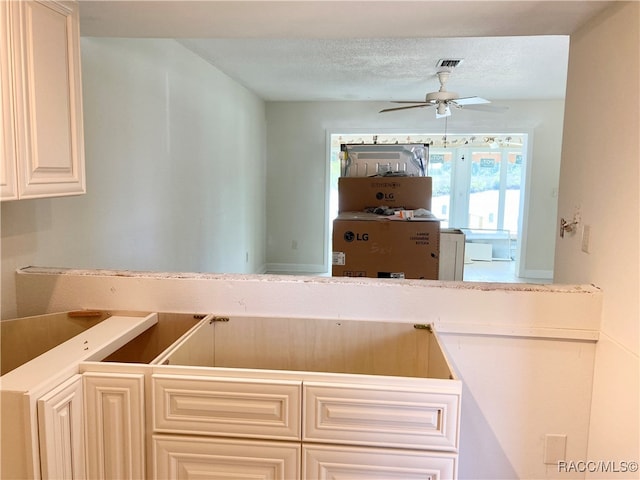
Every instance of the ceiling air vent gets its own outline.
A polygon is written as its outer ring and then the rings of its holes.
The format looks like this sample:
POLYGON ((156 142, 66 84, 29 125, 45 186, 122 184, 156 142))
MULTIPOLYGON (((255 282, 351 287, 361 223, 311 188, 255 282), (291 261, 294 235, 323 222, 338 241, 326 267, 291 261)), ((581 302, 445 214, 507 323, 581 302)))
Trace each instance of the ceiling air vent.
POLYGON ((443 58, 445 59, 440 59, 437 63, 436 67, 439 68, 445 68, 452 69, 458 66, 463 60, 464 59, 462 59, 443 58))

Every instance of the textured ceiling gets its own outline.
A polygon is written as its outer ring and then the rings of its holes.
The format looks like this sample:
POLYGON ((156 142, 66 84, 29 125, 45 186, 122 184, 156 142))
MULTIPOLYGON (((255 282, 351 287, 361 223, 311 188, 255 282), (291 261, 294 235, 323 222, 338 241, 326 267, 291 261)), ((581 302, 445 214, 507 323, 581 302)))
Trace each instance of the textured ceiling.
POLYGON ((563 98, 565 90, 569 35, 612 2, 584 1, 350 1, 179 1, 140 1, 82 0, 81 5, 81 34, 87 36, 157 37, 175 38, 227 74, 266 100, 282 101, 343 100, 423 100, 426 93, 438 89, 436 62, 441 58, 464 58, 449 79, 448 89, 465 96, 477 95, 491 100, 563 98))
POLYGON ((481 96, 490 100, 509 99, 559 99, 564 97, 569 43, 567 36, 540 36, 536 37, 515 37, 376 39, 324 39, 279 40, 275 39, 247 40, 212 39, 208 40, 184 40, 182 43, 267 100, 373 100, 377 101, 396 100, 423 101, 426 93, 439 89, 436 64, 440 58, 464 58, 452 73, 447 84, 448 90, 457 92, 461 96, 481 96))

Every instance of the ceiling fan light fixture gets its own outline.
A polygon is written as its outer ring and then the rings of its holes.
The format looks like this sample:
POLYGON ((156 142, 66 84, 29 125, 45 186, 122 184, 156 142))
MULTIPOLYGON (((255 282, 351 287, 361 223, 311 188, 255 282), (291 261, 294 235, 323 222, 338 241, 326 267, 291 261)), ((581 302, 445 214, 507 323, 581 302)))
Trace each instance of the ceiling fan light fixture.
POLYGON ((455 100, 458 98, 458 94, 455 92, 450 92, 445 90, 445 91, 432 92, 427 94, 425 98, 427 103, 431 103, 441 101, 455 100))

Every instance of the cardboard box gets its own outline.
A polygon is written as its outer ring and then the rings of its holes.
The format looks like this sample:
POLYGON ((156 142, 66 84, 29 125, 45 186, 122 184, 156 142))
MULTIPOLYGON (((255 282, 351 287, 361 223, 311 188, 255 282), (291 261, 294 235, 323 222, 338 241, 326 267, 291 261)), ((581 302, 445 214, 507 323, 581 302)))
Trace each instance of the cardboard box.
POLYGON ((423 208, 431 211, 432 185, 432 177, 405 177, 381 176, 379 177, 339 177, 338 182, 339 204, 339 212, 346 212, 363 211, 369 208, 383 206, 394 208, 416 209, 423 208))
POLYGON ((439 257, 440 221, 432 216, 424 218, 416 217, 406 220, 395 217, 386 217, 363 213, 341 213, 333 222, 333 241, 332 276, 348 276, 382 278, 431 279, 439 279, 439 257))

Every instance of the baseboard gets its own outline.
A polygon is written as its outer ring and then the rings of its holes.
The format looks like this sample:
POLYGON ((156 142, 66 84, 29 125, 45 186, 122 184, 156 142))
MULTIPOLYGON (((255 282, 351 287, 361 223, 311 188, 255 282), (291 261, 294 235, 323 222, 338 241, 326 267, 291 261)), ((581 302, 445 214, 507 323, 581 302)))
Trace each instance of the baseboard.
POLYGON ((262 264, 256 271, 255 274, 266 274, 267 272, 267 266, 266 264, 262 264))
POLYGON ((523 278, 546 279, 553 280, 553 270, 525 270, 522 275, 517 275, 523 278))
POLYGON ((293 273, 302 275, 307 274, 317 275, 318 274, 326 274, 328 273, 325 265, 317 264, 296 264, 274 263, 268 263, 266 266, 266 273, 283 274, 293 273))

